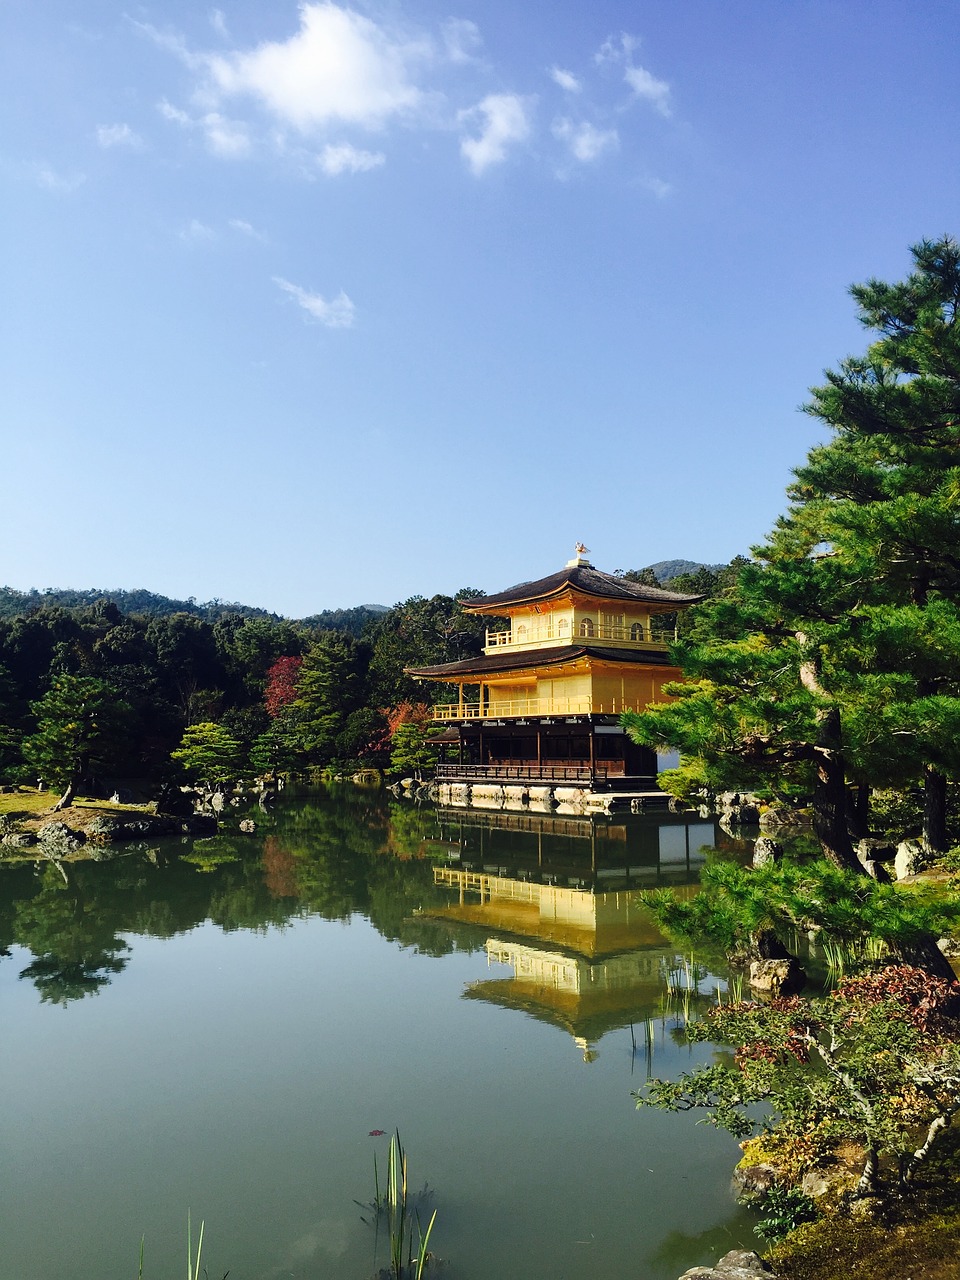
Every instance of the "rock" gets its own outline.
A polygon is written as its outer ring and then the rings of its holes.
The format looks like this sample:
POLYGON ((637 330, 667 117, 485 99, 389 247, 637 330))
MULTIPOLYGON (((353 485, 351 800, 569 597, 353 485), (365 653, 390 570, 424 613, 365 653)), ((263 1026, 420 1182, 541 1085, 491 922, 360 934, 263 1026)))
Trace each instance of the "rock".
POLYGON ((863 862, 870 859, 880 862, 890 862, 894 861, 898 847, 890 841, 876 838, 864 838, 855 843, 855 850, 859 859, 863 862))
POLYGON ((767 836, 761 836, 755 841, 753 857, 753 867, 756 868, 781 861, 784 849, 780 843, 767 836))
POLYGON ((204 835, 215 834, 218 829, 218 822, 216 816, 201 814, 195 814, 181 823, 180 827, 181 831, 187 834, 204 835))
POLYGON ((811 828, 813 824, 812 813, 809 809, 797 809, 778 806, 772 806, 760 812, 759 825, 762 832, 778 831, 784 828, 793 828, 804 829, 811 828))
POLYGON ((901 880, 916 874, 925 867, 925 855, 921 843, 917 840, 906 840, 898 844, 894 862, 895 875, 897 880, 901 880))
POLYGON ((739 1165, 735 1168, 732 1179, 734 1192, 738 1199, 751 1200, 767 1193, 775 1186, 782 1184, 783 1178, 780 1171, 771 1163, 756 1163, 758 1164, 739 1165))
POLYGON ((250 818, 247 818, 240 821, 239 826, 239 830, 244 833, 251 834, 256 831, 256 824, 254 820, 250 818))
POLYGON ((795 994, 802 989, 805 979, 804 971, 794 958, 787 959, 773 959, 755 960, 751 962, 749 972, 749 985, 754 993, 765 994, 773 998, 795 994))
POLYGON ((82 832, 71 830, 65 823, 57 821, 51 821, 40 827, 37 834, 39 842, 45 849, 59 853, 76 851, 85 841, 85 837, 82 832))
POLYGON ((960 957, 960 938, 943 937, 938 940, 937 945, 940 950, 946 957, 951 958, 960 957))
POLYGON ((868 875, 879 883, 891 883, 891 878, 889 873, 883 863, 871 858, 866 859, 861 859, 861 863, 868 875))
POLYGON ((834 1197, 843 1192, 850 1190, 857 1180, 857 1175, 841 1165, 822 1169, 811 1169, 803 1176, 800 1186, 803 1193, 815 1200, 827 1196, 834 1197))
POLYGON ((0 843, 9 848, 23 848, 32 846, 37 843, 37 839, 34 833, 30 832, 8 832, 10 833, 4 834, 0 843))
POLYGON ((679 1280, 757 1280, 761 1277, 765 1280, 777 1280, 775 1273, 754 1251, 732 1250, 718 1261, 715 1267, 695 1267, 683 1273, 679 1280))

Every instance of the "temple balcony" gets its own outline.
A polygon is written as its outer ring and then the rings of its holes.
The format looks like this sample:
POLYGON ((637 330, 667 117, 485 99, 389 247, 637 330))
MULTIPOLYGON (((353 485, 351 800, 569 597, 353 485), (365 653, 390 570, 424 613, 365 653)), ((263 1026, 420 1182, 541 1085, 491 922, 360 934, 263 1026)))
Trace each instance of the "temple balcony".
POLYGON ((623 626, 600 625, 591 622, 587 625, 581 623, 573 632, 568 628, 545 624, 537 627, 521 624, 508 630, 486 632, 485 654, 496 654, 506 649, 519 650, 574 644, 589 644, 604 643, 623 648, 652 648, 664 650, 676 639, 675 628, 635 623, 623 626))
POLYGON ((532 697, 507 700, 484 696, 483 702, 459 702, 435 705, 433 709, 434 721, 481 720, 537 716, 597 714, 608 715, 620 715, 623 711, 636 709, 627 701, 615 698, 611 700, 603 701, 593 699, 588 695, 563 698, 532 697))

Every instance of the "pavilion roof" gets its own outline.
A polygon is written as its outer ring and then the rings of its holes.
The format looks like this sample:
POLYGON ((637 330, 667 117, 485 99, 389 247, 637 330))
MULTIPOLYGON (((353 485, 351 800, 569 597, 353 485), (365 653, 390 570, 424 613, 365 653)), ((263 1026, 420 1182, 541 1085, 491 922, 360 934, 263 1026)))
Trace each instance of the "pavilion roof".
POLYGON ((518 671, 527 668, 563 664, 582 657, 614 662, 648 665, 673 665, 667 652, 660 650, 624 649, 598 645, 571 644, 562 646, 523 650, 513 653, 498 653, 474 657, 455 662, 419 668, 406 668, 407 673, 415 677, 446 678, 475 675, 480 676, 492 673, 518 671))
POLYGON ((703 600, 703 595, 678 593, 641 584, 598 570, 587 563, 568 565, 558 572, 537 580, 520 583, 500 593, 463 602, 465 612, 495 612, 495 606, 510 606, 556 598, 568 590, 603 599, 665 605, 688 606, 703 600))

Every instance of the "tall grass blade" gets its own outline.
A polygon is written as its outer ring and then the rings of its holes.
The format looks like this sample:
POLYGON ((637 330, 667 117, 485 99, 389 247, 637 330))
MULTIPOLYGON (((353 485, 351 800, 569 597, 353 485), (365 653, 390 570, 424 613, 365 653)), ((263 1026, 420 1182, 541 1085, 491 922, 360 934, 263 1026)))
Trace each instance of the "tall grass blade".
POLYGON ((420 1234, 420 1244, 416 1261, 416 1266, 414 1280, 421 1280, 427 1259, 429 1239, 435 1222, 437 1210, 434 1210, 424 1236, 420 1224, 419 1215, 417 1215, 418 1234, 420 1234))

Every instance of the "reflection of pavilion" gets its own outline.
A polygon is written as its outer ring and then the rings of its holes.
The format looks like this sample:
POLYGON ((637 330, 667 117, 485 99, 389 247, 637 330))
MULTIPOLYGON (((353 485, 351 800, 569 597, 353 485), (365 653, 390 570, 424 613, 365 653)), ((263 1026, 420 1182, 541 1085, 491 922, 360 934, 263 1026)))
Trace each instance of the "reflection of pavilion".
POLYGON ((658 931, 636 890, 667 883, 685 893, 695 894, 699 868, 716 837, 715 825, 683 815, 596 815, 572 817, 524 812, 440 809, 441 839, 435 843, 452 865, 434 867, 435 883, 451 891, 447 903, 430 911, 432 918, 486 932, 488 963, 511 967, 513 975, 470 983, 464 997, 515 1009, 567 1031, 590 1062, 596 1055, 594 1045, 606 1032, 658 1016, 664 991, 664 971, 674 963, 676 952, 658 931))
POLYGON ((712 821, 693 820, 689 815, 608 816, 604 815, 565 817, 547 814, 496 812, 441 808, 442 847, 466 869, 597 890, 650 887, 660 884, 696 883, 705 850, 715 845, 716 827, 712 821))
POLYGON ((476 981, 465 988, 464 997, 519 1010, 568 1032, 590 1062, 596 1057, 595 1043, 607 1032, 657 1015, 664 989, 663 976, 675 954, 633 891, 600 892, 450 867, 435 867, 435 882, 456 891, 456 898, 431 912, 432 917, 489 931, 486 948, 489 963, 510 966, 513 976, 476 981))
POLYGON ((475 982, 465 989, 465 997, 519 1010, 567 1031, 584 1054, 585 1061, 593 1061, 598 1054, 593 1046, 609 1031, 655 1015, 663 993, 664 948, 634 951, 594 961, 515 942, 490 938, 486 945, 489 962, 512 966, 515 977, 475 982))

